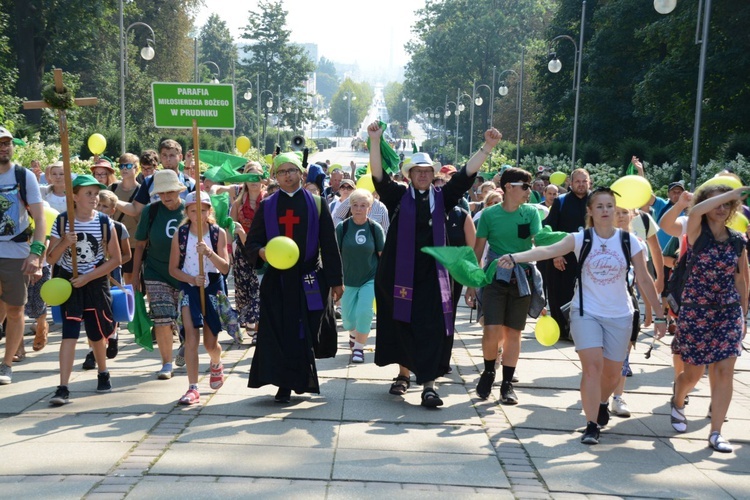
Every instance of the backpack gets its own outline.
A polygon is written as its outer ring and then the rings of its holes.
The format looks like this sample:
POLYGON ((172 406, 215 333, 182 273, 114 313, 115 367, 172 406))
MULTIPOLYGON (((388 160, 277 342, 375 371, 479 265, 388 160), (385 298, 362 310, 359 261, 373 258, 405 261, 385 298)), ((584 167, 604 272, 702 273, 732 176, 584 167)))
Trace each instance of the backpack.
MULTIPOLYGON (((139 189, 140 188, 135 188, 137 189, 134 189, 131 195, 128 200, 128 203, 131 203, 134 199, 139 189)), ((113 183, 110 187, 109 189, 114 193, 119 186, 120 183, 113 183)), ((122 212, 118 215, 117 220, 118 222, 122 222, 122 220, 126 214, 122 212)))
MULTIPOLYGON (((106 234, 106 238, 105 243, 108 244, 111 238, 110 217, 103 213, 98 212, 98 218, 102 234, 106 234)), ((65 234, 65 229, 68 224, 67 221, 67 212, 62 212, 56 220, 57 233, 61 236, 65 234)), ((106 252, 106 246, 105 248, 105 254, 106 252)))
MULTIPOLYGON (((592 245, 593 228, 586 228, 584 231, 584 237, 580 252, 577 258, 578 262, 577 277, 576 276, 579 292, 579 315, 583 317, 583 310, 582 275, 583 262, 590 252, 592 245)), ((626 269, 630 269, 631 262, 630 232, 620 230, 620 237, 622 249, 626 262, 626 269)), ((628 272, 625 272, 625 278, 629 293, 632 297, 633 293, 632 287, 628 281, 628 272)))
MULTIPOLYGON (((18 191, 19 197, 26 211, 28 212, 28 206, 26 194, 26 168, 16 164, 13 166, 16 184, 18 191)), ((26 229, 14 237, 9 241, 24 243, 30 241, 33 233, 30 224, 26 229)))
MULTIPOLYGON (((183 267, 186 253, 190 225, 190 221, 178 228, 178 241, 180 252, 180 256, 178 268, 180 269, 183 267)), ((219 239, 219 226, 215 224, 209 224, 209 233, 212 249, 215 253, 217 252, 219 239)))
MULTIPOLYGON (((693 244, 692 248, 691 259, 687 258, 687 251, 680 257, 670 276, 665 288, 666 299, 670 307, 674 314, 678 314, 681 304, 681 295, 688 278, 698 256, 714 239, 713 235, 707 223, 703 220, 700 234, 693 244)), ((740 233, 730 228, 726 228, 730 232, 729 242, 739 257, 745 247, 745 241, 740 233)))

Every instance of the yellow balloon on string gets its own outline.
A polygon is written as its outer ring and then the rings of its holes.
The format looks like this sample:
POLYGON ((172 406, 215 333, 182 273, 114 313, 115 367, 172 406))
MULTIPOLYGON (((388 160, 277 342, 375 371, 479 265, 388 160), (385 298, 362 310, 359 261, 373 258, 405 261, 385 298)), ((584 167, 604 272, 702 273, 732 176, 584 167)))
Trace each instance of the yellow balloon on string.
POLYGON ((535 329, 535 337, 540 344, 544 346, 552 346, 558 341, 560 334, 559 324, 549 315, 538 317, 535 329))

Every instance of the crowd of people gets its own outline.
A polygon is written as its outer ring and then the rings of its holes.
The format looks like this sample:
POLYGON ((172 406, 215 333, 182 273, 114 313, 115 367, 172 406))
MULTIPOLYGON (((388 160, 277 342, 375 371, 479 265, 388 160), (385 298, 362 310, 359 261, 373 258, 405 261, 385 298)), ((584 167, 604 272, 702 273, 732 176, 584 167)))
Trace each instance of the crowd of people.
MULTIPOLYGON (((479 172, 502 136, 495 128, 484 132, 484 143, 461 168, 434 162, 426 152, 397 164, 378 147, 370 147, 368 171, 320 162, 305 166, 299 153, 278 153, 268 166, 249 160, 228 185, 204 175, 177 141, 164 140, 156 151, 122 154, 115 163, 97 157, 89 173, 76 176, 68 193, 62 162, 26 168, 13 164, 13 135, 0 126, 0 296, 6 349, 0 369, 0 385, 12 383, 13 366, 26 358, 23 337, 25 315, 35 322, 34 351, 44 350, 48 341, 47 307, 40 295, 41 286, 53 276, 70 281, 73 292, 60 307, 62 330, 59 359, 59 383, 50 404, 70 403, 69 381, 82 325, 91 348, 81 368, 97 370, 97 393, 113 390, 109 367, 118 353, 118 325, 114 321, 111 285, 128 284, 146 297, 159 359, 158 379, 172 379, 175 367, 187 367, 187 391, 176 400, 183 405, 199 404, 200 338, 209 357, 209 387, 216 391, 224 384, 220 331, 240 341, 246 334, 254 348, 248 387, 276 386, 275 402, 288 403, 294 394, 321 392, 315 360, 337 355, 339 317, 348 338, 350 363, 364 364, 373 317, 376 331, 373 363, 396 368, 388 393, 403 397, 414 383, 421 386, 421 405, 430 409, 444 405, 436 380, 450 372, 457 306, 464 287, 452 278, 447 267, 422 250, 427 247, 469 246, 483 269, 498 264, 490 284, 466 288, 465 303, 481 316, 483 368, 475 389, 478 399, 489 399, 500 369, 499 403, 513 406, 521 401, 514 387, 527 318, 549 314, 559 324, 562 342, 572 341, 581 363, 581 402, 586 421, 582 443, 596 444, 611 415, 631 416, 623 395, 629 369, 629 350, 642 328, 653 325, 655 338, 673 334, 674 377, 669 419, 676 433, 688 430, 684 407, 707 366, 711 392, 709 446, 723 453, 733 449, 720 432, 732 397, 733 370, 746 330, 749 278, 745 235, 726 227, 750 191, 717 183, 690 194, 681 182, 669 183, 667 200, 655 196, 639 210, 617 207, 618 193, 607 187, 593 187, 587 170, 575 169, 562 185, 551 184, 544 168, 534 174, 510 164, 491 174, 479 172), (288 267, 271 265, 268 253, 279 235, 293 240, 300 257, 288 267), (670 272, 681 262, 688 270, 680 307, 669 306, 664 293, 670 272), (218 219, 213 207, 215 196, 227 197, 229 226, 218 219), (60 212, 50 229, 45 226, 45 206, 60 212), (550 229, 561 236, 556 243, 544 244, 540 235, 550 229), (234 306, 226 280, 231 271, 234 282, 234 306), (369 184, 356 182, 362 175, 369 175, 369 184)), ((379 122, 366 127, 371 145, 385 144, 379 122)), ((631 161, 641 176, 645 166, 635 157, 631 161)))

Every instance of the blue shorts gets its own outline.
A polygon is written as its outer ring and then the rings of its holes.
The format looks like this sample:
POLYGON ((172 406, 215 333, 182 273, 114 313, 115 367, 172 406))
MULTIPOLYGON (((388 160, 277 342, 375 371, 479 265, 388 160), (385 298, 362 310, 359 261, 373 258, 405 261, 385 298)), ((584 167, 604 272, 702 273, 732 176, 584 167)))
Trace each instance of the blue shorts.
POLYGON ((374 298, 374 280, 370 280, 360 287, 346 286, 345 292, 341 299, 342 318, 343 328, 346 330, 354 330, 357 332, 366 334, 370 332, 374 312, 373 308, 374 298))

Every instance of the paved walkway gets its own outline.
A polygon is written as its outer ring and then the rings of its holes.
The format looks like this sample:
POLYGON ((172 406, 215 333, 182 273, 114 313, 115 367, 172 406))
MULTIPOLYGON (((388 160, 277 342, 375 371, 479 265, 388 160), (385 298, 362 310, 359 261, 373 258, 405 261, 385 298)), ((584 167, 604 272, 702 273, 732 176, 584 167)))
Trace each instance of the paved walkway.
MULTIPOLYGON (((169 381, 156 380, 158 357, 136 346, 125 332, 120 353, 111 365, 113 393, 95 394, 96 374, 79 370, 86 348, 81 340, 71 384, 72 403, 60 408, 47 405, 58 380, 59 327, 53 330, 48 347, 15 366, 13 384, 0 387, 0 440, 4 459, 0 474, 0 496, 7 498, 202 498, 208 497, 311 498, 433 498, 478 497, 497 498, 599 498, 604 496, 653 498, 747 498, 750 494, 749 368, 747 355, 738 362, 734 399, 724 431, 736 446, 735 454, 717 454, 706 447, 708 391, 706 380, 700 383, 687 408, 691 431, 678 437, 670 428, 668 410, 671 374, 668 346, 659 346, 649 360, 644 359, 646 334, 632 357, 633 377, 628 380, 627 400, 634 413, 632 419, 613 418, 598 447, 579 444, 582 419, 578 391, 579 363, 569 342, 545 349, 533 339, 533 322, 525 332, 517 388, 519 406, 497 406, 498 386, 488 402, 476 399, 474 391, 481 365, 481 327, 469 321, 469 309, 459 309, 452 374, 438 382, 446 406, 432 411, 419 406, 420 387, 413 387, 404 399, 387 393, 395 369, 374 366, 371 340, 365 365, 349 365, 347 340, 342 332, 338 357, 318 362, 322 395, 295 396, 288 406, 273 403, 274 388, 251 390, 245 386, 254 348, 235 344, 223 333, 227 382, 218 392, 209 390, 207 373, 201 381, 202 404, 186 408, 174 404, 187 387, 184 367, 169 381)), ((202 368, 207 368, 207 355, 201 354, 202 368)), ((33 336, 24 337, 30 352, 33 336)))

